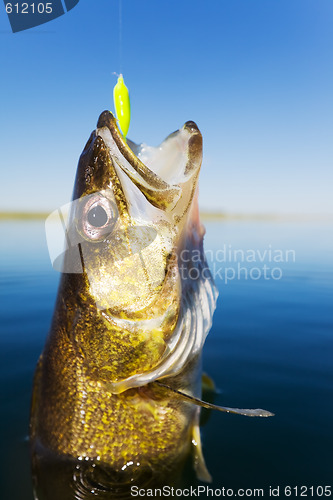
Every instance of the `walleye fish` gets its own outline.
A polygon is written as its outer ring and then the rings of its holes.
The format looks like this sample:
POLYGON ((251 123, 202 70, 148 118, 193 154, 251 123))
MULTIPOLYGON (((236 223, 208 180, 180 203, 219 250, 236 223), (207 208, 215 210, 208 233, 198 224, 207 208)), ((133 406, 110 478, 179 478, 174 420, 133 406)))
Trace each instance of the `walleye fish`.
POLYGON ((68 245, 55 310, 49 335, 36 370, 31 417, 31 438, 35 463, 46 454, 82 461, 108 469, 117 484, 171 484, 192 450, 199 477, 209 479, 201 451, 198 423, 200 408, 179 398, 165 386, 153 382, 161 380, 174 389, 198 398, 201 394, 201 350, 211 325, 217 294, 203 251, 204 230, 199 220, 197 186, 202 157, 202 135, 194 122, 188 122, 156 148, 124 141, 112 114, 106 110, 100 115, 96 129, 91 135, 80 158, 74 188, 72 209, 67 228, 68 245))
POLYGON ((156 148, 123 141, 113 114, 107 111, 100 115, 96 129, 91 135, 79 160, 70 214, 66 229, 66 250, 63 257, 62 274, 51 328, 36 370, 31 411, 31 440, 35 498, 118 498, 129 496, 130 486, 175 485, 188 456, 192 454, 198 478, 208 481, 210 477, 201 452, 199 422, 201 387, 201 355, 203 344, 210 328, 218 294, 206 262, 203 247, 204 230, 199 219, 197 187, 202 158, 202 135, 194 122, 188 122, 156 148), (66 494, 61 484, 68 480, 71 485, 66 494))

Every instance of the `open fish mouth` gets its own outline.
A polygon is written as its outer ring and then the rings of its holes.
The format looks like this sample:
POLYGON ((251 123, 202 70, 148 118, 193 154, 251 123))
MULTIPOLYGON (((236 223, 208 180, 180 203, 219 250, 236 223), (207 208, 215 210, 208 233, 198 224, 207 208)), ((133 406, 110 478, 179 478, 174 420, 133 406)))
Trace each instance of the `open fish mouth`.
MULTIPOLYGON (((196 124, 192 121, 186 122, 182 129, 169 135, 159 147, 152 147, 145 144, 137 145, 131 141, 125 142, 117 127, 116 120, 110 112, 104 111, 98 120, 96 134, 101 137, 108 148, 115 168, 121 179, 124 179, 123 173, 127 175, 132 182, 145 196, 153 206, 165 210, 172 211, 181 198, 183 185, 200 169, 202 152, 202 136, 196 124)), ((126 181, 123 188, 126 189, 126 181)))

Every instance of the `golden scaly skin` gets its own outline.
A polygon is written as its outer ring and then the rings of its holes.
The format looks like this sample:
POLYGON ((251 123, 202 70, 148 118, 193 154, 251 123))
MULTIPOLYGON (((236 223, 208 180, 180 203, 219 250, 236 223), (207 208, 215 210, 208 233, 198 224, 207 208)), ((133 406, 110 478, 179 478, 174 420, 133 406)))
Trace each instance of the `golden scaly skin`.
MULTIPOLYGON (((176 257, 177 249, 183 233, 165 220, 161 221, 148 255, 142 232, 132 233, 137 223, 132 220, 128 204, 118 175, 103 139, 95 131, 91 136, 79 161, 73 198, 82 200, 82 204, 73 215, 69 235, 80 238, 80 251, 84 273, 62 275, 51 329, 36 371, 31 414, 31 436, 36 499, 46 490, 39 487, 43 459, 49 455, 93 463, 107 468, 116 483, 145 485, 172 484, 191 450, 192 431, 198 416, 197 408, 178 398, 164 388, 152 383, 115 393, 112 383, 153 369, 167 352, 168 341, 175 329, 180 313, 181 287, 176 257), (110 242, 108 235, 92 242, 84 232, 81 219, 89 208, 89 196, 95 201, 95 194, 109 189, 112 198, 110 202, 116 221, 112 229, 116 237, 110 242), (133 242, 140 251, 132 252, 133 242)), ((99 119, 98 128, 108 127, 121 152, 145 181, 139 188, 152 205, 163 210, 172 203, 178 191, 167 185, 139 161, 122 140, 111 113, 104 112, 99 119)), ((180 374, 162 380, 175 388, 198 395, 199 361, 198 356, 187 363, 180 374)), ((194 154, 201 154, 201 134, 197 131, 192 143, 194 154)), ((186 219, 195 189, 195 184, 188 201, 178 218, 178 222, 186 219)), ((53 498, 51 492, 44 498, 53 498)), ((65 259, 71 260, 70 251, 65 259)))

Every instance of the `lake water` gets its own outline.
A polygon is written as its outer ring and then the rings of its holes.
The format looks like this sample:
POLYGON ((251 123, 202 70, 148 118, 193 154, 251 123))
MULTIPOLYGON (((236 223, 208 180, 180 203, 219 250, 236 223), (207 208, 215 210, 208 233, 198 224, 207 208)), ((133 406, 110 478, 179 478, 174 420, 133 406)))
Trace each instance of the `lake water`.
MULTIPOLYGON (((276 413, 273 418, 257 419, 213 412, 202 429, 203 446, 207 465, 213 477, 211 488, 262 488, 269 499, 269 487, 280 487, 280 497, 285 498, 283 487, 320 486, 333 486, 333 226, 328 223, 295 223, 226 221, 207 223, 206 248, 220 294, 212 328, 204 348, 204 369, 214 381, 219 391, 215 399, 216 404, 246 408, 263 408, 276 413)), ((0 266, 1 276, 1 335, 0 339, 1 419, 1 498, 8 500, 32 500, 28 437, 29 409, 33 374, 36 362, 43 347, 53 311, 59 276, 51 267, 45 239, 43 221, 4 221, 0 223, 2 238, 0 266)))

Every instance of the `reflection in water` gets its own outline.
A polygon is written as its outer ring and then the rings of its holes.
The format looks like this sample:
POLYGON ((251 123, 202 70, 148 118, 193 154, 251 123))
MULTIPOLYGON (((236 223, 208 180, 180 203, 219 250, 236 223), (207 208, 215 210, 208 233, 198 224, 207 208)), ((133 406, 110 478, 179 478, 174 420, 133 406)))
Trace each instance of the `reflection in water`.
MULTIPOLYGON (((184 482, 175 471, 170 471, 170 475, 157 476, 148 466, 142 466, 138 463, 129 462, 123 470, 115 471, 105 464, 90 460, 77 461, 73 459, 61 458, 54 455, 35 453, 32 459, 33 480, 35 500, 86 500, 99 498, 105 500, 118 499, 123 500, 133 498, 131 494, 131 487, 136 486, 140 488, 162 488, 166 485, 173 486, 184 486, 184 482)), ((184 468, 178 466, 178 472, 184 468)))

